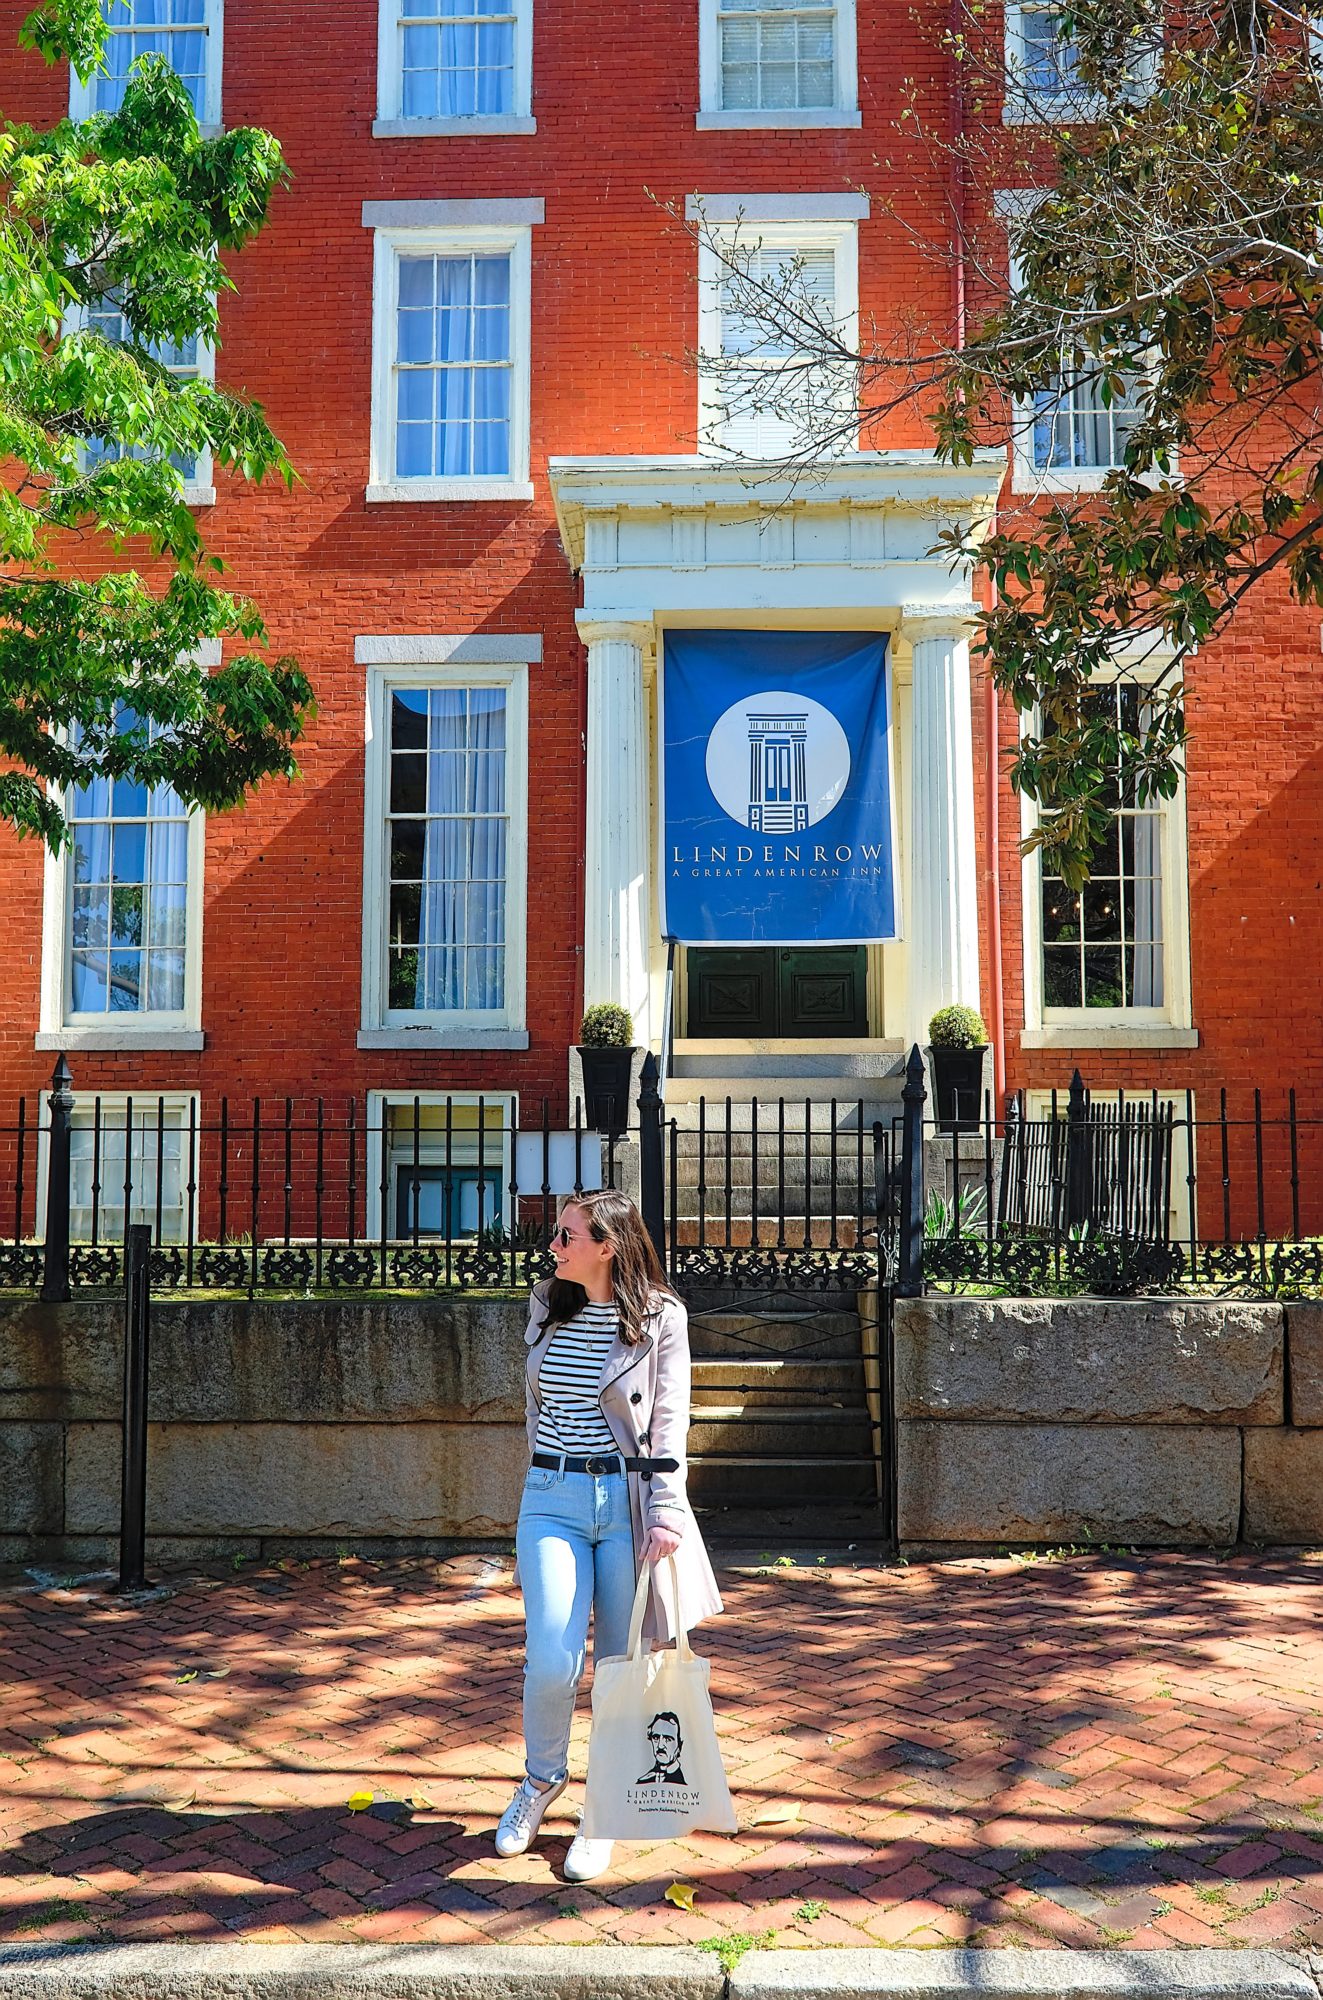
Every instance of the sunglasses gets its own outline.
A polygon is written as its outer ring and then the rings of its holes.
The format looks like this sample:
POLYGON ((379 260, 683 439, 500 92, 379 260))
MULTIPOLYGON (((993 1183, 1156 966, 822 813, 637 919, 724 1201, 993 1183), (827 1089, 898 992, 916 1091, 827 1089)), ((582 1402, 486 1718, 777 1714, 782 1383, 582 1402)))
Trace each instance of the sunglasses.
POLYGON ((570 1233, 566 1227, 562 1226, 552 1234, 551 1241, 552 1245, 558 1244, 563 1248, 568 1248, 572 1240, 570 1233))

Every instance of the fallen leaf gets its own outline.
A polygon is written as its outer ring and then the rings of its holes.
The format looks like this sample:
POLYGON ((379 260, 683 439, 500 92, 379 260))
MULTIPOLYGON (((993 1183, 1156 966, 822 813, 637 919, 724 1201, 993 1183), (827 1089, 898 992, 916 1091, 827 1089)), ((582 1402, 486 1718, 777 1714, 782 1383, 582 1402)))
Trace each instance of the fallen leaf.
POLYGON ((230 1676, 231 1668, 227 1665, 222 1664, 203 1667, 200 1671, 200 1677, 206 1680, 220 1680, 230 1676))
POLYGON ((421 1792, 416 1792, 407 1796, 405 1802, 411 1811, 432 1811, 436 1809, 433 1801, 421 1792))
POLYGON ((186 1684, 197 1680, 199 1676, 199 1670, 195 1668, 190 1668, 181 1672, 174 1677, 176 1684, 186 1684))
POLYGON ((799 1820, 800 1808, 797 1801, 784 1801, 765 1805, 757 1810, 749 1822, 752 1827, 790 1823, 799 1820))
POLYGON ((374 1794, 369 1790, 362 1790, 351 1794, 347 1802, 349 1810, 356 1813, 367 1810, 373 1804, 374 1794))
POLYGON ((683 1911, 693 1910, 696 1891, 694 1886, 674 1880, 664 1892, 664 1899, 683 1911))

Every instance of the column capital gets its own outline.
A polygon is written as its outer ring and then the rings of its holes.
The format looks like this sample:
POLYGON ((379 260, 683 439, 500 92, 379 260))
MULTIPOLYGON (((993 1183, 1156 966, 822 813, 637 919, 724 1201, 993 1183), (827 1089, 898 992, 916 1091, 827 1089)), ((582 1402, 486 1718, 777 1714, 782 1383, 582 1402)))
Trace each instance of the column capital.
POLYGON ((579 611, 576 615, 576 624, 581 641, 587 646, 602 642, 619 641, 635 644, 642 652, 647 650, 654 636, 654 626, 650 621, 608 616, 604 617, 579 611))
POLYGON ((902 605, 898 635, 911 644, 920 640, 945 638, 955 641, 968 640, 983 608, 973 601, 958 601, 951 603, 910 602, 902 605))

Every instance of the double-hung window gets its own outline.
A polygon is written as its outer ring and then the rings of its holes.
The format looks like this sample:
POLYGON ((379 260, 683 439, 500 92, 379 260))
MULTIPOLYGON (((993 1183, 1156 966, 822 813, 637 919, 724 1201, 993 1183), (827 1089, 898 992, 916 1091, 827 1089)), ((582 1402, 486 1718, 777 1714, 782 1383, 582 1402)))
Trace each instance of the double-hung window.
MULTIPOLYGON (((98 777, 65 793, 64 810, 72 834, 69 850, 48 860, 43 1030, 93 1043, 150 1041, 160 1034, 169 1046, 181 1034, 190 1046, 200 1042, 200 936, 203 815, 189 812, 169 784, 146 785, 130 777, 98 777)), ((117 719, 121 732, 139 727, 139 718, 125 707, 117 719)))
POLYGON ((200 126, 217 129, 221 123, 222 0, 100 0, 107 28, 105 69, 82 83, 72 74, 70 112, 75 119, 120 109, 131 69, 139 58, 155 54, 164 58, 186 87, 200 126))
POLYGON ((442 135, 465 132, 504 134, 532 133, 537 129, 531 114, 532 0, 379 0, 378 116, 373 130, 377 137, 442 135))
POLYGON ((700 0, 700 126, 858 125, 855 38, 855 0, 700 0))
MULTIPOLYGON (((1155 797, 1140 801, 1118 773, 1106 793, 1111 822, 1094 855, 1089 882, 1080 890, 1067 886, 1037 849, 1026 856, 1026 1026, 1061 1031, 1064 1040, 1094 1029, 1128 1032, 1190 1026, 1187 869, 1183 785, 1171 799, 1155 797)), ((1127 676, 1098 684, 1089 699, 1106 709, 1119 733, 1137 736, 1145 722, 1146 693, 1143 684, 1127 676)), ((1032 807, 1025 806, 1025 830, 1033 826, 1032 807)))
MULTIPOLYGON (((145 352, 180 382, 198 380, 215 382, 215 350, 211 342, 194 337, 183 343, 152 342, 145 345, 145 352)), ((134 337, 123 310, 121 295, 113 291, 83 309, 69 324, 82 326, 116 345, 128 345, 134 337)), ((184 480, 184 499, 195 506, 215 503, 211 453, 205 449, 199 453, 171 453, 170 460, 184 480)), ((89 440, 82 452, 84 466, 89 468, 127 456, 144 460, 149 455, 137 446, 126 451, 120 441, 108 437, 89 440)))
POLYGON ((524 1029, 524 955, 527 668, 496 666, 382 668, 369 674, 364 983, 364 1027, 370 1031, 455 1030, 463 1034, 524 1029))
POLYGON ((856 370, 850 361, 830 359, 834 342, 849 356, 857 340, 857 235, 854 221, 774 224, 753 221, 711 226, 700 248, 700 351, 709 361, 700 368, 700 448, 709 453, 751 460, 788 458, 810 450, 832 453, 853 449, 857 439, 856 370))
MULTIPOLYGON (((1008 0, 1005 9, 1005 78, 1004 115, 1006 123, 1085 121, 1097 114, 1097 103, 1084 88, 1078 74, 1077 44, 1074 35, 1064 30, 1071 9, 1065 0, 1008 0)), ((1128 67, 1129 89, 1138 98, 1151 89, 1154 67, 1150 50, 1137 51, 1128 67)))
POLYGON ((530 230, 524 227, 376 228, 372 450, 368 500, 436 500, 493 497, 530 498, 528 433, 530 230))
POLYGON ((503 1229, 508 1212, 516 1102, 510 1095, 424 1092, 397 1095, 369 1091, 367 1133, 369 1154, 367 1230, 371 1236, 382 1234, 382 1194, 386 1199, 385 1234, 399 1240, 465 1243, 503 1229))
MULTIPOLYGON (((1045 377, 1032 399, 1017 403, 1012 420, 1013 482, 1018 491, 1087 491, 1099 488, 1108 472, 1124 466, 1127 441, 1145 413, 1144 377, 1139 371, 1123 371, 1118 384, 1093 354, 1063 343, 1059 367, 1045 377)), ((1011 240, 1010 282, 1013 292, 1021 288, 1020 268, 1011 240)), ((1033 201, 1031 197, 1005 197, 1022 211, 1033 201)))

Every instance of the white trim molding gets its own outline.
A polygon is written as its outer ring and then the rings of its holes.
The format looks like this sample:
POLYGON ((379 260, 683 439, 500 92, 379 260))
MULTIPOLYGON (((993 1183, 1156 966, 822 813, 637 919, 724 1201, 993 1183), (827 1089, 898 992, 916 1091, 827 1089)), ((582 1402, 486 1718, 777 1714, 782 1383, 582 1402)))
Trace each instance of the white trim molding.
MULTIPOLYGON (((176 32, 197 32, 200 25, 206 37, 206 71, 202 105, 197 111, 198 125, 204 137, 218 137, 222 130, 222 94, 224 51, 224 0, 205 0, 204 20, 201 24, 188 24, 180 27, 176 32)), ((94 77, 84 84, 70 66, 69 116, 80 122, 93 114, 94 77)), ((122 33, 132 33, 132 25, 117 14, 111 21, 110 26, 122 33)), ((142 24, 139 33, 150 34, 170 30, 168 24, 142 24)))
MULTIPOLYGON (((1171 799, 1151 799, 1142 810, 1156 814, 1161 821, 1161 951, 1164 997, 1158 1006, 1050 1008, 1044 1004, 1041 853, 1036 849, 1024 852, 1021 867, 1023 925, 1024 1025, 1020 1041, 1023 1048, 1187 1048, 1199 1045, 1193 1016, 1186 786, 1183 774, 1171 799)), ((1095 676, 1095 686, 1108 686, 1123 678, 1136 683, 1155 678, 1172 660, 1171 645, 1161 633, 1139 632, 1120 638, 1112 649, 1115 671, 1095 676)), ((1026 838, 1035 828, 1038 810, 1031 799, 1021 795, 1021 834, 1026 838)))
POLYGON ((370 221, 370 215, 426 214, 433 218, 442 210, 516 209, 528 215, 542 203, 364 203, 364 222, 374 228, 373 362, 370 465, 366 499, 369 503, 533 498, 529 464, 531 224, 527 222, 370 221), (402 477, 395 472, 395 383, 399 266, 403 256, 508 255, 510 276, 509 309, 510 373, 509 416, 509 464, 505 473, 402 477))
POLYGON ((366 676, 365 736, 362 1012, 358 1046, 366 1048, 507 1048, 527 1046, 526 957, 528 850, 528 661, 472 663, 452 658, 369 665, 366 676), (505 772, 506 880, 504 919, 504 1006, 493 1010, 393 1011, 388 1004, 387 931, 389 912, 389 699, 393 688, 499 687, 506 690, 505 772))
POLYGON ((361 636, 355 640, 355 663, 366 666, 539 664, 542 659, 542 638, 540 634, 476 634, 444 634, 361 636))
MULTIPOLYGON (((832 14, 834 88, 832 101, 829 105, 779 108, 728 108, 723 101, 723 72, 721 38, 721 0, 699 0, 699 107, 695 118, 696 130, 860 128, 862 121, 858 103, 858 76, 856 0, 835 0, 834 8, 821 10, 832 14)), ((740 25, 754 25, 746 14, 740 25)))
MULTIPOLYGON (((510 108, 506 112, 407 117, 403 105, 403 32, 407 23, 401 13, 400 0, 379 0, 377 115, 372 128, 375 139, 460 136, 524 136, 536 133, 536 120, 531 114, 533 34, 533 0, 508 0, 505 10, 512 19, 514 52, 510 108)), ((437 5, 433 11, 438 16, 472 12, 471 8, 437 5)))
POLYGON ((482 198, 476 199, 365 200, 362 205, 362 226, 369 229, 411 230, 487 228, 498 229, 537 226, 545 221, 545 201, 541 198, 482 198))
POLYGON ((685 198, 685 220, 720 225, 767 222, 787 224, 849 222, 869 219, 871 211, 870 198, 864 194, 818 193, 756 194, 692 194, 685 198))

